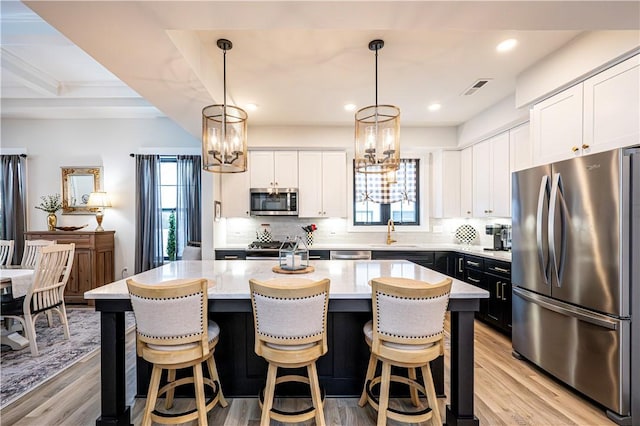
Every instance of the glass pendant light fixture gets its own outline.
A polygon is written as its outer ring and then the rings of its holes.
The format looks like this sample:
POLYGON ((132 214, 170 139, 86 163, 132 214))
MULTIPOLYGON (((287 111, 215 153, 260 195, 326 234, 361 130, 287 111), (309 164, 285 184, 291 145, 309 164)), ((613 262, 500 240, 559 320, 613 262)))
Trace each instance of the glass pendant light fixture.
POLYGON ((223 52, 223 104, 207 105, 202 111, 203 126, 202 131, 203 169, 211 172, 224 173, 232 173, 245 172, 247 168, 247 113, 242 109, 238 107, 227 105, 226 94, 226 52, 232 48, 232 43, 225 39, 219 39, 216 44, 223 52))
POLYGON ((384 41, 377 39, 369 42, 369 49, 375 52, 375 105, 365 107, 357 111, 355 115, 355 171, 361 173, 387 173, 398 169, 400 162, 400 146, 399 142, 400 120, 400 111, 398 107, 391 105, 378 105, 378 52, 384 45, 384 41))

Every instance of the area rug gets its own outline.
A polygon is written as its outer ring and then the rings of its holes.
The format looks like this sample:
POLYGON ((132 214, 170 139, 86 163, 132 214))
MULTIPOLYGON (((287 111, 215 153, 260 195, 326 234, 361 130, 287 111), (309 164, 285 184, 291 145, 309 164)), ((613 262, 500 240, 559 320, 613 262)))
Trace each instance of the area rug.
MULTIPOLYGON (((21 396, 54 377, 77 362, 91 355, 100 348, 100 314, 92 309, 72 308, 66 308, 70 331, 70 340, 64 340, 64 332, 57 315, 53 315, 54 327, 48 327, 45 315, 40 315, 36 323, 36 336, 39 352, 38 357, 32 357, 28 346, 18 351, 8 350, 4 347, 1 353, 0 366, 0 410, 21 396)), ((126 316, 126 325, 128 331, 135 325, 133 315, 130 311, 126 316)))

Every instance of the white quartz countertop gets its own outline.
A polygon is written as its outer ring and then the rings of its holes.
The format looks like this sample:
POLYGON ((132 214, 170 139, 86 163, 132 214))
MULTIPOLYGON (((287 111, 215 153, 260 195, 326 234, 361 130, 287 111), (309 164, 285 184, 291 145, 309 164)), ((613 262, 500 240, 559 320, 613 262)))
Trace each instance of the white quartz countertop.
MULTIPOLYGON (((382 251, 453 251, 465 254, 470 254, 503 261, 511 262, 511 251, 493 251, 485 250, 483 246, 446 243, 420 243, 412 244, 394 243, 390 245, 384 244, 351 243, 341 244, 337 243, 327 244, 319 244, 315 243, 308 249, 315 250, 359 250, 382 251)), ((219 250, 243 250, 247 248, 248 244, 234 244, 215 248, 219 250)))
MULTIPOLYGON (((371 289, 368 283, 372 278, 384 276, 409 278, 434 283, 444 280, 448 276, 404 260, 318 260, 309 262, 315 269, 313 273, 291 275, 274 273, 271 268, 277 265, 277 260, 233 260, 175 261, 131 277, 141 283, 152 284, 175 279, 190 278, 205 278, 210 281, 209 297, 223 299, 249 299, 249 279, 268 280, 278 278, 302 278, 311 280, 330 279, 330 297, 334 299, 359 299, 371 297, 371 289)), ((125 299, 129 298, 125 279, 96 288, 85 293, 85 299, 125 299)), ((451 298, 489 298, 489 292, 453 278, 451 298)))

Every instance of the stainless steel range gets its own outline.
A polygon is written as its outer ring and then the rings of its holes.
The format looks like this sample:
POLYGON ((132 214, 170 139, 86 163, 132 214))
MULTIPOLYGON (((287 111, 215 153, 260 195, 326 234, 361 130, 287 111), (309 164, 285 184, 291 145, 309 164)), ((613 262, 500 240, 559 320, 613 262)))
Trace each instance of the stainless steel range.
POLYGON ((294 241, 285 241, 283 247, 283 242, 277 241, 265 242, 255 241, 250 243, 246 251, 246 260, 259 260, 267 258, 278 258, 280 248, 291 249, 294 245, 294 241))

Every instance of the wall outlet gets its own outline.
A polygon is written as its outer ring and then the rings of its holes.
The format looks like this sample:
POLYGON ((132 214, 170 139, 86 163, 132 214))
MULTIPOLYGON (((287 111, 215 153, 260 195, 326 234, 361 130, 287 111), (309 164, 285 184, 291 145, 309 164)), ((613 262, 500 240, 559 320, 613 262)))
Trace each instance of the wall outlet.
POLYGON ((439 225, 435 225, 434 224, 432 233, 442 233, 443 231, 443 226, 439 225))

